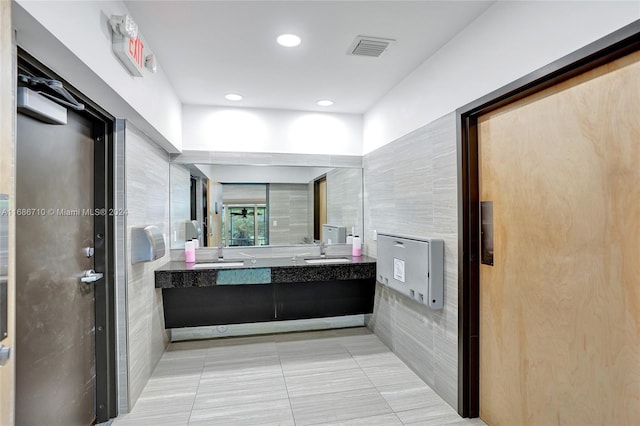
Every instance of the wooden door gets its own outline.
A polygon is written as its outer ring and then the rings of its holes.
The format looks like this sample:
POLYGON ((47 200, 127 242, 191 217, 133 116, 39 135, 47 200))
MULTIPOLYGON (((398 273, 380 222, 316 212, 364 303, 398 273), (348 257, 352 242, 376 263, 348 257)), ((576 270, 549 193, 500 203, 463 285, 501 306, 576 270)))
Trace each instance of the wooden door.
POLYGON ((218 247, 223 242, 222 229, 222 208, 223 202, 222 191, 222 184, 210 181, 210 201, 209 214, 211 219, 210 221, 208 245, 210 247, 218 247))
POLYGON ((323 177, 315 181, 314 190, 314 239, 321 241, 323 240, 323 230, 322 225, 327 223, 327 186, 326 177, 323 177))
POLYGON ((480 200, 493 202, 494 266, 480 265, 480 417, 491 425, 637 425, 640 418, 640 51, 482 116, 478 121, 480 186, 480 200))

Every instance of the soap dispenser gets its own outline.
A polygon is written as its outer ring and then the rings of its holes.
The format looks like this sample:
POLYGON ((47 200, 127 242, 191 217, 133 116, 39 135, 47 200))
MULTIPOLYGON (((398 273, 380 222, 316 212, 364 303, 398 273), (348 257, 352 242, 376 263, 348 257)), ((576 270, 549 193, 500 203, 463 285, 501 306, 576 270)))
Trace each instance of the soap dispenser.
POLYGON ((352 252, 352 256, 355 257, 359 257, 362 255, 361 240, 359 236, 354 236, 353 239, 352 252))
POLYGON ((185 262, 188 263, 195 263, 195 243, 192 241, 188 241, 186 242, 185 243, 185 262))
POLYGON ((347 236, 346 240, 346 244, 352 245, 353 244, 354 232, 354 227, 352 227, 352 229, 351 233, 347 236))

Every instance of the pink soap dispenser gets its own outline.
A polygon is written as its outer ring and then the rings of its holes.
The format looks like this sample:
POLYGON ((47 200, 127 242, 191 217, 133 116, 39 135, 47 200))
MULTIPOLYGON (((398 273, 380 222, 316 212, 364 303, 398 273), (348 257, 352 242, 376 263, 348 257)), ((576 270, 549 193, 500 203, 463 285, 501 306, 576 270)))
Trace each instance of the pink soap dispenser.
POLYGON ((355 257, 360 257, 362 254, 361 240, 359 236, 355 236, 353 237, 352 250, 352 256, 355 257))
POLYGON ((186 242, 185 243, 185 262, 188 263, 195 263, 195 243, 192 241, 188 241, 186 242))

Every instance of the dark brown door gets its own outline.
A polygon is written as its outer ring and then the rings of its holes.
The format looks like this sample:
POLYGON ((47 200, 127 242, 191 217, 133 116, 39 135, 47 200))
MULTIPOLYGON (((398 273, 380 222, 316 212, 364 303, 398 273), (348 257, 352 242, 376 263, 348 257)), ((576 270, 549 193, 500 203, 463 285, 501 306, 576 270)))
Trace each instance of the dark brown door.
POLYGON ((89 425, 95 420, 95 375, 94 286, 102 283, 82 283, 80 279, 84 271, 93 269, 93 259, 85 254, 84 249, 93 246, 93 216, 88 212, 93 208, 94 148, 91 122, 69 110, 67 125, 50 125, 21 114, 17 116, 16 200, 18 212, 16 219, 16 399, 15 421, 19 425, 55 424, 64 425, 89 425))
POLYGON ((480 417, 491 425, 638 425, 640 417, 640 215, 640 52, 636 52, 478 118, 480 199, 493 202, 493 264, 480 267, 480 417))

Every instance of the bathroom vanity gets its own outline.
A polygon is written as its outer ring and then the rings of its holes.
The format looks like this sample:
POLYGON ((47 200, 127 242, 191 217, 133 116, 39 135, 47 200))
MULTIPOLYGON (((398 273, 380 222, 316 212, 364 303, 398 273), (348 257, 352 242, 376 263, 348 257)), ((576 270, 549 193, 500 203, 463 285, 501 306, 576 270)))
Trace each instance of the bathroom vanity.
POLYGON ((289 257, 252 259, 188 264, 183 261, 171 261, 155 271, 155 286, 162 289, 165 321, 165 328, 172 328, 318 318, 371 313, 373 309, 376 271, 376 260, 368 257, 329 256, 324 258, 316 257, 301 257, 294 259, 289 257))

